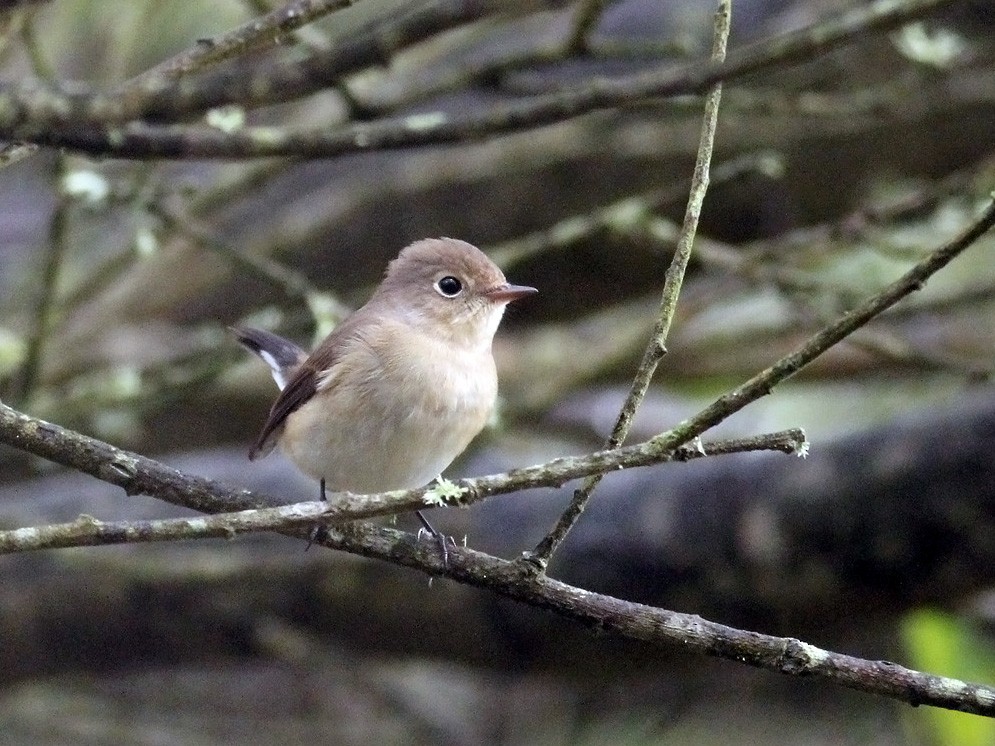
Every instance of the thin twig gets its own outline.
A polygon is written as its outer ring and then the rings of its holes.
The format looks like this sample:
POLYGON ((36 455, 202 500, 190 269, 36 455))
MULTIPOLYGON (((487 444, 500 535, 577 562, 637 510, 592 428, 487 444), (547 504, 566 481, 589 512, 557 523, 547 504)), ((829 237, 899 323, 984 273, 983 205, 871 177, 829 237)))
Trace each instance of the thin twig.
MULTIPOLYGON (((22 401, 30 399, 38 385, 47 341, 51 332, 56 314, 56 300, 62 268, 68 246, 66 232, 69 208, 69 198, 60 195, 49 220, 48 239, 41 279, 41 289, 32 314, 33 326, 27 341, 25 356, 20 372, 17 394, 22 401)), ((65 174, 65 156, 58 155, 55 162, 52 178, 56 183, 61 182, 65 174)))
MULTIPOLYGON (((721 82, 706 97, 701 133, 687 206, 671 264, 666 273, 660 309, 654 328, 631 386, 605 447, 609 449, 618 447, 627 437, 632 421, 645 395, 659 362, 666 352, 666 342, 674 315, 685 272, 689 262, 700 214, 709 182, 709 172, 721 94, 721 82)), ((593 475, 575 492, 570 503, 552 528, 524 559, 543 572, 550 559, 580 517, 603 475, 593 475)), ((731 0, 720 0, 715 19, 715 29, 711 61, 719 65, 724 60, 731 23, 731 0)))
MULTIPOLYGON (((499 88, 502 93, 548 93, 550 86, 540 91, 535 91, 516 79, 513 84, 507 79, 509 75, 533 68, 552 67, 575 60, 579 54, 590 60, 612 61, 638 59, 643 62, 669 61, 675 56, 687 59, 691 51, 680 40, 649 45, 612 43, 608 41, 587 42, 583 52, 575 52, 563 43, 551 45, 547 39, 539 39, 532 47, 503 49, 497 57, 469 58, 461 61, 459 66, 422 74, 393 70, 383 72, 378 86, 358 92, 355 87, 347 86, 353 108, 367 120, 411 107, 443 94, 474 87, 499 88)), ((562 89, 563 81, 559 80, 556 89, 562 89)), ((692 106, 690 102, 676 106, 692 106)))
MULTIPOLYGON (((447 505, 470 505, 492 496, 530 488, 558 486, 573 479, 595 473, 746 451, 768 450, 802 455, 808 452, 804 431, 792 429, 774 433, 665 450, 645 443, 582 456, 558 458, 540 465, 517 469, 504 473, 458 480, 459 496, 442 500, 432 497, 430 487, 365 495, 330 493, 326 502, 319 503, 323 522, 335 523, 447 505)), ((183 506, 209 513, 265 508, 292 509, 274 497, 252 493, 179 472, 153 460, 27 415, 0 402, 0 442, 48 459, 123 488, 129 494, 146 494, 183 506)), ((306 514, 299 522, 286 515, 285 527, 314 521, 313 506, 303 508, 306 514)), ((267 522, 246 530, 269 530, 278 516, 270 515, 252 519, 267 522)), ((227 535, 240 529, 215 527, 218 532, 210 535, 227 535)))
MULTIPOLYGON (((672 234, 665 249, 669 250, 678 230, 654 232, 661 219, 652 219, 653 212, 689 195, 691 181, 636 193, 585 213, 564 218, 545 228, 487 247, 488 256, 506 271, 516 264, 546 252, 579 244, 590 239, 600 231, 610 231, 619 234, 628 234, 637 227, 640 235, 659 237, 672 234)), ((767 174, 780 168, 779 157, 769 150, 740 155, 710 168, 709 184, 715 185, 732 181, 753 173, 767 174)))
POLYGON ((652 439, 668 446, 682 444, 696 437, 752 402, 770 393, 773 387, 792 376, 823 353, 910 294, 923 288, 927 280, 970 246, 995 225, 995 201, 989 200, 981 215, 958 236, 928 255, 895 281, 808 339, 805 343, 773 365, 724 395, 693 417, 684 421, 671 430, 652 439))
MULTIPOLYGON (((52 86, 40 87, 33 81, 7 87, 7 94, 17 98, 17 91, 27 94, 26 104, 32 101, 41 105, 49 122, 78 126, 86 121, 119 124, 134 120, 166 121, 191 118, 213 108, 229 105, 251 108, 296 100, 327 88, 346 75, 376 65, 387 64, 397 52, 439 33, 496 14, 501 5, 490 0, 427 0, 414 4, 402 4, 348 34, 340 36, 329 50, 312 54, 303 59, 256 70, 220 68, 210 73, 177 81, 152 78, 123 92, 95 93, 72 84, 68 94, 52 86)), ((7 101, 0 94, 0 122, 7 101)))

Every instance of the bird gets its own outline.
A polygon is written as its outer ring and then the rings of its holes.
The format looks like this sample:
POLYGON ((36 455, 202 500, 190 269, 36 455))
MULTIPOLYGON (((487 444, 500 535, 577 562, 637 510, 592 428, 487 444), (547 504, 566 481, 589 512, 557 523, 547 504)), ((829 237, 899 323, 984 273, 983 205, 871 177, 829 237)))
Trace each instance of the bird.
MULTIPOLYGON (((367 302, 338 325, 310 354, 294 343, 268 331, 247 327, 232 328, 239 342, 267 363, 280 391, 249 454, 250 461, 262 458, 279 445, 286 456, 304 473, 320 482, 320 499, 325 499, 327 489, 365 494, 426 486, 441 474, 487 424, 496 406, 498 382, 491 344, 508 303, 538 292, 534 287, 510 284, 498 266, 482 251, 466 241, 445 237, 419 240, 402 249, 367 302)), ((437 537, 441 536, 418 511, 423 527, 437 537)))

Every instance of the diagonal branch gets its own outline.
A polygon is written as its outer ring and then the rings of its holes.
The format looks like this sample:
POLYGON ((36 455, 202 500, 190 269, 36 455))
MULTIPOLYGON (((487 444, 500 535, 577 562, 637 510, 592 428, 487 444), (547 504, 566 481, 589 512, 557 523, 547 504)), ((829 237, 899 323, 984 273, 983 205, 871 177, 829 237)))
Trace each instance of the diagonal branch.
MULTIPOLYGON (((671 264, 666 273, 660 308, 652 333, 628 393, 605 447, 616 448, 625 441, 636 413, 644 398, 657 367, 666 352, 666 343, 686 269, 690 260, 695 235, 709 180, 709 173, 721 95, 721 82, 711 90, 706 98, 699 143, 686 210, 671 264)), ((580 517, 603 476, 598 473, 588 478, 574 494, 572 499, 553 527, 525 558, 540 570, 544 570, 552 556, 580 517)), ((720 64, 725 58, 731 23, 731 0, 720 0, 715 16, 715 29, 711 61, 720 64)))
MULTIPOLYGON (((356 522, 340 528, 332 526, 315 541, 322 545, 451 578, 563 616, 589 627, 660 646, 674 646, 784 674, 821 678, 841 686, 876 694, 917 705, 929 705, 995 717, 995 688, 915 671, 892 663, 865 660, 824 650, 795 639, 770 636, 721 625, 695 615, 669 611, 590 592, 541 575, 523 572, 522 565, 462 547, 450 547, 445 565, 434 544, 396 530, 356 522)), ((210 512, 260 500, 246 491, 235 491, 173 470, 134 454, 120 452, 115 460, 104 464, 103 478, 111 482, 148 477, 141 472, 153 470, 162 490, 157 496, 210 512)), ((82 452, 105 444, 20 415, 15 416, 24 426, 21 438, 12 442, 43 455, 62 438, 73 440, 82 452)), ((284 527, 281 532, 303 538, 311 534, 310 525, 320 512, 307 513, 308 507, 323 507, 319 502, 286 507, 299 511, 294 523, 300 528, 284 527)), ((0 406, 0 439, 11 443, 8 427, 9 408, 0 406)), ((98 531, 102 524, 82 516, 76 525, 98 531)), ((207 519, 180 519, 188 525, 207 524, 207 519)))
POLYGON ((292 0, 285 5, 214 38, 199 40, 195 46, 143 72, 120 86, 116 93, 123 95, 130 91, 138 91, 147 86, 158 86, 251 50, 279 45, 290 33, 336 10, 353 5, 357 0, 292 0))
MULTIPOLYGON (((870 661, 822 649, 793 638, 778 637, 737 629, 703 619, 697 615, 674 612, 587 591, 538 574, 530 574, 520 563, 503 560, 457 546, 449 553, 449 577, 567 617, 599 632, 608 632, 660 646, 673 646, 783 674, 819 678, 844 687, 885 696, 917 706, 928 705, 995 717, 995 687, 922 673, 887 661, 870 661)), ((349 528, 331 529, 324 545, 425 570, 426 555, 432 558, 432 571, 442 570, 442 561, 429 543, 397 544, 397 531, 364 524, 349 528)))
POLYGON ((990 199, 980 216, 958 236, 928 255, 895 281, 814 335, 793 352, 718 399, 693 417, 651 440, 671 447, 685 443, 709 429, 752 402, 770 393, 774 386, 792 376, 823 353, 910 294, 923 288, 929 278, 948 264, 995 225, 995 202, 990 199))
POLYGON ((267 70, 223 69, 200 76, 173 80, 169 77, 156 76, 111 92, 98 92, 78 83, 66 83, 62 88, 33 80, 0 86, 0 122, 31 120, 43 129, 60 124, 75 130, 84 123, 110 125, 141 119, 176 120, 192 117, 212 108, 232 104, 247 108, 276 104, 301 98, 329 87, 340 77, 374 65, 386 63, 400 49, 457 26, 479 20, 497 12, 501 5, 493 0, 431 0, 400 9, 336 41, 332 48, 296 62, 276 65, 267 70))

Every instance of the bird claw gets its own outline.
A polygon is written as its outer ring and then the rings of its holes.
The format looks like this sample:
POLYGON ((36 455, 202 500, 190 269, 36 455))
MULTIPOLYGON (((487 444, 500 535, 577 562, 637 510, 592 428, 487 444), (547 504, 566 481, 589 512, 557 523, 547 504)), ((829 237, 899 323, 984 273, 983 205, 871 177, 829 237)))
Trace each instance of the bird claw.
POLYGON ((327 528, 323 525, 318 524, 314 525, 309 533, 307 544, 304 551, 308 551, 313 544, 320 543, 327 535, 327 528))
POLYGON ((454 538, 439 531, 432 526, 420 511, 415 511, 417 517, 422 524, 422 526, 417 533, 417 537, 419 541, 428 536, 432 537, 437 543, 441 553, 444 570, 449 568, 449 552, 447 546, 447 542, 456 547, 457 545, 454 538))

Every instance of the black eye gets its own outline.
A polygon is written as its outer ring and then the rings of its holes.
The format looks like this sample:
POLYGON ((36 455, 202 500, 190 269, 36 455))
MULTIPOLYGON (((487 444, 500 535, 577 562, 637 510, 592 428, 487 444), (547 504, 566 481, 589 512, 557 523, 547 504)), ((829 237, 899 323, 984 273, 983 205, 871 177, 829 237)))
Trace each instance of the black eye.
POLYGON ((463 289, 463 284, 459 279, 453 276, 445 276, 438 280, 435 286, 439 293, 446 297, 452 298, 460 294, 463 289))

